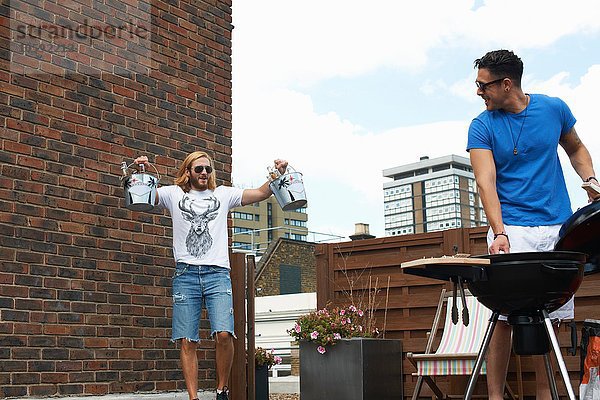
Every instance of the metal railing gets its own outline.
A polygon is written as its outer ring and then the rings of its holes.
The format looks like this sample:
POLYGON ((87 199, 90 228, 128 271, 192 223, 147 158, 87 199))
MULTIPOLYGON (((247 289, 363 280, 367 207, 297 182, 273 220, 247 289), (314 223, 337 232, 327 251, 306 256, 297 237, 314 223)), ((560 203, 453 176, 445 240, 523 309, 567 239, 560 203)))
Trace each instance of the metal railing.
POLYGON ((288 234, 289 238, 295 240, 292 236, 292 232, 298 232, 302 234, 301 236, 306 236, 307 240, 301 240, 304 241, 314 243, 320 243, 339 242, 346 237, 337 235, 324 233, 320 232, 310 231, 291 226, 277 226, 277 227, 254 229, 249 229, 248 231, 235 233, 232 234, 234 244, 235 242, 235 236, 242 235, 250 235, 251 238, 250 249, 246 248, 247 243, 240 245, 233 245, 230 247, 232 251, 250 253, 254 254, 266 251, 271 241, 257 242, 255 240, 258 232, 269 231, 283 231, 288 234))

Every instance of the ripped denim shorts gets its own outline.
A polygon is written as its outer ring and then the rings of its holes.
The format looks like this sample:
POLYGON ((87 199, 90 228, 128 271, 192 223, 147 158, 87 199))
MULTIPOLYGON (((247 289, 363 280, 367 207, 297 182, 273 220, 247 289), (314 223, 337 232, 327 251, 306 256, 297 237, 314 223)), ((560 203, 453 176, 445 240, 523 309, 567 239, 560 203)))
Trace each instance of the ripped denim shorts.
POLYGON ((228 269, 216 266, 200 266, 181 263, 177 263, 175 272, 172 281, 173 304, 172 327, 172 342, 181 339, 187 339, 195 342, 199 341, 199 328, 202 308, 203 304, 207 310, 211 328, 211 337, 217 332, 225 331, 234 336, 234 324, 231 278, 228 269))

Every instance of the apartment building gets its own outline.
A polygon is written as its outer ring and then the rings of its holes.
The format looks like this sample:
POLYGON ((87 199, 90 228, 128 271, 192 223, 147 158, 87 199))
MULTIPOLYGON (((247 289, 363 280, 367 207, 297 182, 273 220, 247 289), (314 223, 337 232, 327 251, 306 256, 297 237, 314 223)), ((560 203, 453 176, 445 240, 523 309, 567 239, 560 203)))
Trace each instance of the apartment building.
POLYGON ((308 230, 307 225, 308 215, 305 207, 292 211, 285 212, 281 208, 273 195, 265 201, 235 208, 231 212, 233 226, 232 251, 251 251, 259 253, 263 253, 271 242, 281 237, 295 240, 308 241, 308 230))
POLYGON ((383 176, 393 179, 383 185, 384 199, 385 236, 390 236, 428 232, 464 227, 471 227, 487 225, 487 220, 478 194, 473 171, 468 158, 455 155, 449 155, 432 159, 426 156, 421 158, 418 162, 399 166, 383 170, 383 176))

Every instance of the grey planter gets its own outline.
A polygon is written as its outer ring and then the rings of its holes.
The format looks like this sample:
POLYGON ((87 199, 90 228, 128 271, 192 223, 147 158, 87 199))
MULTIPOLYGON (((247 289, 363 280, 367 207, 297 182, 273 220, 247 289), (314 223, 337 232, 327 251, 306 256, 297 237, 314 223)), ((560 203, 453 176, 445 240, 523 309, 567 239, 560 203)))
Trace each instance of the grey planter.
POLYGON ((400 340, 357 338, 341 340, 334 346, 328 346, 326 353, 322 355, 317 352, 317 346, 310 342, 300 342, 300 386, 301 400, 321 400, 325 399, 362 400, 372 399, 383 400, 399 400, 403 398, 402 349, 400 340))

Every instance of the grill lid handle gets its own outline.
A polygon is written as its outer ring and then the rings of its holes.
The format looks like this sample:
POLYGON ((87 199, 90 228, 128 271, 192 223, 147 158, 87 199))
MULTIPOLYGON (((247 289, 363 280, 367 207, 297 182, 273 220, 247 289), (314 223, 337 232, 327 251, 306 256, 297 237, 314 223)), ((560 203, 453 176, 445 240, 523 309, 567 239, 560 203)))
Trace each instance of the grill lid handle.
POLYGON ((541 267, 542 272, 547 272, 545 273, 553 274, 563 272, 568 272, 572 271, 578 267, 563 267, 545 264, 543 263, 542 262, 541 267))

